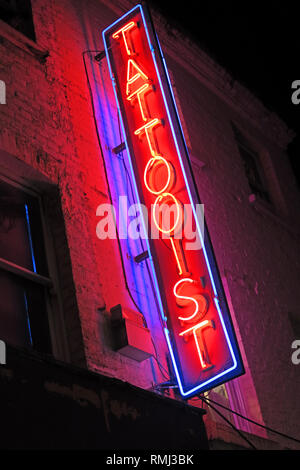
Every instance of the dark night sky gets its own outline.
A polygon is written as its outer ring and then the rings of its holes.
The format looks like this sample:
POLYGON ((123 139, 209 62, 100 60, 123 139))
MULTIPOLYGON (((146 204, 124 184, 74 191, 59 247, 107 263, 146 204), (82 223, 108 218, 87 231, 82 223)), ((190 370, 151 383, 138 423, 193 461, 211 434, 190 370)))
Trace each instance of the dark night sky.
POLYGON ((297 2, 288 0, 284 1, 247 1, 217 0, 175 2, 171 0, 151 0, 147 3, 154 5, 159 10, 172 22, 196 40, 202 48, 239 81, 256 94, 268 109, 277 113, 298 135, 288 149, 290 160, 300 186, 300 166, 298 161, 300 153, 300 105, 293 105, 291 99, 292 92, 291 85, 294 80, 300 80, 300 10, 295 10, 297 2))

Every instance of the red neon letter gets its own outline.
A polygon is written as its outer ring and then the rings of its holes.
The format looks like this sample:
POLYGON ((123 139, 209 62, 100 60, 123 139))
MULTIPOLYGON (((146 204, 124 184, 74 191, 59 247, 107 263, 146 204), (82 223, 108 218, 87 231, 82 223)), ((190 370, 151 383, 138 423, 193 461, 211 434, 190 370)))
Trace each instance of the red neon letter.
POLYGON ((147 190, 153 194, 158 195, 170 189, 174 182, 175 177, 175 173, 173 167, 170 162, 169 162, 164 158, 160 156, 155 156, 148 161, 144 171, 144 182, 147 190), (167 175, 166 180, 164 184, 161 183, 161 188, 157 189, 158 185, 155 177, 157 174, 159 169, 161 170, 164 165, 167 170, 167 175), (148 178, 146 177, 148 173, 148 178))
POLYGON ((163 193, 156 198, 153 207, 153 220, 158 230, 164 234, 169 235, 174 235, 175 230, 178 229, 179 222, 182 220, 182 213, 183 211, 181 202, 177 200, 173 194, 169 193, 163 193), (176 208, 176 217, 171 228, 171 222, 170 217, 172 213, 172 208, 176 208), (162 222, 160 227, 157 217, 157 208, 161 202, 161 209, 159 209, 160 221, 162 222), (169 205, 167 201, 172 201, 172 205, 169 205), (162 202, 164 198, 167 202, 163 203, 162 202), (167 221, 167 215, 169 216, 167 221))
POLYGON ((202 369, 207 370, 213 367, 213 364, 211 364, 207 350, 206 344, 203 337, 203 330, 209 327, 214 328, 213 322, 208 320, 204 320, 204 321, 184 331, 179 334, 180 336, 189 335, 193 334, 199 357, 202 369))
POLYGON ((150 121, 143 126, 138 129, 133 133, 136 135, 140 135, 144 132, 145 132, 149 148, 152 156, 155 157, 160 156, 156 141, 153 134, 153 128, 161 124, 161 121, 157 118, 155 118, 150 121))
POLYGON ((112 38, 117 39, 120 37, 120 33, 121 33, 123 38, 125 47, 126 49, 127 55, 131 55, 134 53, 133 48, 130 48, 127 41, 126 34, 124 33, 126 33, 133 28, 136 24, 135 22, 131 21, 131 22, 127 24, 120 29, 112 35, 112 38))
POLYGON ((190 274, 188 270, 188 268, 185 255, 182 244, 182 240, 174 237, 170 237, 171 244, 178 268, 178 272, 180 276, 182 275, 189 276, 190 274))
POLYGON ((126 90, 126 94, 127 96, 131 96, 139 91, 141 91, 141 88, 144 87, 145 83, 144 82, 148 80, 147 76, 136 63, 133 59, 129 59, 127 65, 127 75, 126 90), (139 88, 133 93, 130 93, 130 85, 138 80, 139 79, 143 80, 143 82, 139 88))
POLYGON ((184 295, 178 292, 188 283, 191 285, 197 282, 190 278, 183 278, 176 283, 173 289, 173 292, 176 298, 176 302, 179 307, 184 307, 188 306, 192 302, 194 305, 194 310, 192 314, 188 316, 182 317, 182 316, 177 318, 183 322, 187 322, 196 321, 204 317, 208 309, 208 301, 204 295, 200 294, 194 294, 190 293, 190 295, 184 295))
POLYGON ((151 90, 148 83, 147 83, 143 85, 138 89, 132 93, 127 98, 127 100, 131 101, 132 99, 137 98, 138 100, 139 105, 142 117, 145 122, 150 116, 146 103, 145 96, 146 92, 152 91, 151 90))

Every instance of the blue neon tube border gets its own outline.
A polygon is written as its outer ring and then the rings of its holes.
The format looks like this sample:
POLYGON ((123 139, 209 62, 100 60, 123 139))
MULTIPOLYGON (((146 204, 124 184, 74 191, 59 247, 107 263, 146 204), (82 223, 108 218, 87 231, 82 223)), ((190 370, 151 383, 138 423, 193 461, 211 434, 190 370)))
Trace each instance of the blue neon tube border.
MULTIPOLYGON (((128 159, 129 161, 132 178, 136 195, 137 204, 141 207, 141 203, 138 190, 136 183, 136 180, 129 149, 125 131, 123 119, 117 95, 115 79, 114 79, 109 58, 107 46, 105 38, 105 33, 110 29, 120 22, 127 16, 140 7, 139 4, 132 9, 113 23, 102 32, 103 41, 109 69, 110 76, 113 84, 113 89, 118 110, 127 153, 129 157, 128 159)), ((149 259, 153 276, 154 283, 160 308, 160 313, 164 321, 168 320, 165 315, 159 289, 158 282, 154 266, 149 243, 147 237, 145 239, 149 255, 149 259)), ((145 234, 147 233, 144 219, 142 216, 143 229, 145 234)), ((143 213, 141 209, 140 213, 143 213)))
POLYGON ((31 231, 31 227, 30 223, 28 205, 26 204, 24 205, 25 209, 25 212, 27 229, 29 241, 31 257, 32 259, 33 269, 35 273, 37 272, 36 263, 34 253, 32 237, 31 231))
MULTIPOLYGON (((146 21, 143 10, 142 5, 138 4, 133 8, 113 23, 102 32, 103 39, 110 75, 113 84, 113 88, 122 127, 126 147, 129 158, 130 167, 138 204, 141 204, 129 150, 122 116, 116 90, 116 85, 111 68, 105 36, 106 32, 130 15, 136 10, 139 9, 142 17, 147 38, 150 50, 152 54, 156 72, 163 98, 174 141, 188 193, 194 216, 198 232, 200 236, 203 251, 210 278, 215 296, 214 300, 233 362, 233 365, 219 374, 193 388, 186 392, 183 389, 180 375, 178 369, 170 338, 170 334, 167 327, 164 328, 166 338, 180 391, 183 396, 187 396, 206 387, 210 383, 216 381, 226 374, 228 374, 237 367, 237 362, 219 304, 217 291, 214 280, 209 261, 194 205, 189 184, 182 159, 167 101, 161 79, 155 55, 154 48, 151 43, 146 21)), ((160 307, 163 320, 166 321, 161 299, 158 283, 152 257, 150 256, 151 267, 160 307)), ((178 113, 166 65, 158 40, 157 40, 165 73, 167 77, 177 115, 178 113)), ((151 255, 150 246, 146 238, 146 242, 149 253, 151 255)), ((143 228, 146 234, 144 219, 143 221, 143 228)), ((179 115, 178 122, 180 123, 179 115)))
MULTIPOLYGON (((200 235, 202 247, 213 288, 216 297, 214 300, 222 325, 223 329, 233 362, 233 366, 232 366, 221 373, 202 383, 198 386, 188 392, 184 392, 181 386, 181 381, 179 380, 181 395, 189 395, 195 391, 205 387, 208 384, 217 380, 224 375, 229 373, 237 367, 237 361, 231 344, 221 311, 217 297, 217 292, 210 265, 205 246, 194 205, 189 185, 181 155, 169 109, 157 64, 154 49, 151 44, 147 26, 142 8, 141 9, 141 13, 150 49, 152 54, 155 67, 160 86, 172 133, 178 155, 180 162, 181 168, 187 188, 190 201, 193 211, 199 235, 200 235)), ((172 88, 165 61, 159 43, 158 38, 156 38, 160 51, 161 56, 163 60, 163 65, 168 81, 175 107, 179 124, 180 121, 172 90, 172 88)), ((168 329, 164 329, 168 337, 168 343, 170 346, 169 339, 169 333, 168 329)), ((176 372, 177 380, 179 377, 179 373, 176 365, 176 372)), ((172 363, 176 362, 175 357, 172 363)))

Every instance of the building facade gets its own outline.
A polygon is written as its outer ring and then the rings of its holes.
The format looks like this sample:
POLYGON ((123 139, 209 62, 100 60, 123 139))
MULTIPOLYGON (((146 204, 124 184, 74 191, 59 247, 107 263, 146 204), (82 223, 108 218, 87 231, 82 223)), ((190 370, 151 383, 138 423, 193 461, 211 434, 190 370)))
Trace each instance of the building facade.
POLYGON ((292 361, 292 342, 300 338, 300 296, 297 284, 300 272, 299 247, 299 193, 285 150, 293 136, 284 123, 195 44, 153 10, 153 20, 166 60, 199 194, 204 205, 205 216, 245 367, 245 374, 205 394, 205 398, 226 408, 217 408, 227 421, 198 397, 183 402, 174 387, 167 347, 160 323, 151 310, 151 279, 142 264, 132 262, 134 248, 116 239, 99 237, 100 205, 116 201, 115 187, 122 186, 130 193, 121 150, 115 151, 123 142, 100 32, 135 5, 132 1, 31 0, 18 9, 18 2, 1 2, 0 45, 0 78, 5 85, 5 103, 0 105, 0 206, 0 289, 3 302, 0 312, 0 337, 7 346, 7 361, 0 366, 2 384, 1 402, 7 420, 23 421, 22 414, 42 427, 39 412, 31 414, 36 402, 43 411, 43 423, 51 423, 47 430, 31 431, 26 438, 13 438, 13 429, 2 441, 6 447, 57 447, 72 446, 113 448, 127 433, 135 438, 122 440, 125 448, 154 448, 158 441, 144 429, 166 428, 170 437, 164 445, 203 448, 249 448, 243 434, 257 449, 300 448, 297 442, 272 432, 266 428, 300 439, 300 410, 297 398, 300 392, 300 367, 292 361), (138 306, 148 303, 150 307, 144 314, 151 337, 147 358, 130 357, 115 347, 115 333, 112 320, 116 305, 138 315, 138 306), (81 426, 91 426, 95 440, 84 438, 70 424, 75 415, 81 426), (68 437, 57 432, 61 425, 66 426, 68 437), (182 422, 181 429, 174 432, 172 422, 182 422), (26 401, 17 399, 23 388, 26 401), (114 183, 110 177, 117 167, 114 183))

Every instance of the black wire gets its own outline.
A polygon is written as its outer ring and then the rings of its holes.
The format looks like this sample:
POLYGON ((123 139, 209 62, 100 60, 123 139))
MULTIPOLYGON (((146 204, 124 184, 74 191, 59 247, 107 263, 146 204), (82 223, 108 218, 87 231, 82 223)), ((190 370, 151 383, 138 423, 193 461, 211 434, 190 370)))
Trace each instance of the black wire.
MULTIPOLYGON (((124 167, 126 173, 127 185, 127 194, 128 192, 128 184, 129 182, 132 199, 136 202, 135 193, 133 188, 132 183, 128 169, 123 156, 123 150, 119 152, 122 156, 121 160, 124 167)), ((156 292, 153 283, 151 272, 147 262, 145 263, 149 278, 151 285, 152 292, 153 292, 156 305, 158 312, 159 310, 159 305, 156 292)), ((119 130, 119 134, 120 142, 122 139, 122 134, 121 130, 119 113, 117 113, 118 126, 119 130)), ((144 251, 144 247, 141 238, 139 237, 140 244, 143 251, 144 251)), ((162 321, 162 320, 159 314, 159 318, 161 323, 162 329, 165 326, 162 321)))
MULTIPOLYGON (((121 151, 122 157, 121 159, 126 173, 127 183, 127 194, 128 192, 128 184, 129 182, 131 193, 132 198, 136 203, 135 194, 133 188, 132 183, 129 172, 124 159, 123 156, 123 151, 121 151)), ((154 293, 154 297, 157 309, 159 312, 159 305, 156 292, 153 283, 153 281, 149 266, 147 262, 145 263, 149 278, 151 285, 152 292, 154 293)), ((122 136, 121 131, 119 114, 117 114, 119 133, 120 141, 122 136)), ((159 314, 159 318, 161 323, 162 328, 166 327, 165 326, 159 314)), ((142 250, 144 250, 144 247, 141 238, 139 238, 142 250)))
MULTIPOLYGON (((209 403, 206 401, 208 400, 220 407, 259 427, 266 429, 268 431, 294 441, 300 444, 300 440, 275 430, 271 428, 256 422, 253 420, 244 416, 239 413, 212 400, 210 398, 206 399, 199 395, 200 400, 208 405, 237 431, 243 439, 247 441, 252 448, 256 449, 254 445, 244 436, 239 431, 232 423, 209 403)), ((112 198, 109 186, 108 178, 103 151, 99 134, 97 122, 95 114, 95 110, 91 86, 88 74, 85 58, 85 54, 90 53, 98 53, 103 51, 95 50, 87 50, 82 52, 83 61, 92 105, 93 118, 95 125, 97 138, 103 163, 106 181, 110 200, 112 205, 112 198)), ((116 230, 118 246, 120 254, 122 270, 126 289, 133 303, 137 309, 143 316, 146 326, 147 326, 146 318, 137 304, 130 290, 127 279, 119 236, 116 224, 116 230)), ((161 367, 166 372, 165 368, 160 363, 157 356, 157 351, 152 338, 151 337, 154 347, 156 356, 153 355, 163 376, 167 378, 162 372, 161 367)), ((134 195, 131 182, 126 165, 122 156, 123 163, 131 188, 132 195, 134 195)), ((118 115, 119 132, 121 137, 120 123, 118 115)), ((146 263, 150 279, 151 277, 148 264, 146 263)), ((142 248, 144 248, 141 240, 140 240, 142 248)))
MULTIPOLYGON (((123 156, 123 149, 120 153, 122 157, 123 158, 121 158, 124 169, 126 173, 127 187, 127 195, 128 193, 128 183, 130 186, 130 188, 132 199, 135 203, 136 201, 134 191, 132 186, 132 182, 129 173, 128 169, 123 156)), ((159 360, 158 355, 157 349, 154 341, 152 337, 151 336, 151 340, 156 354, 151 356, 156 360, 159 369, 162 375, 166 380, 170 380, 170 378, 167 374, 168 374, 168 372, 164 367, 159 360)), ((147 261, 146 264, 146 269, 147 269, 151 285, 152 291, 154 293, 155 301, 158 308, 158 304, 156 296, 149 267, 147 261)), ((120 141, 121 139, 121 131, 120 127, 119 114, 118 117, 119 131, 120 141)), ((141 238, 139 237, 140 242, 142 250, 144 250, 144 247, 141 238)))
POLYGON ((155 351, 155 357, 153 354, 153 356, 157 362, 159 368, 161 373, 166 380, 170 380, 170 378, 168 374, 168 372, 160 362, 158 359, 158 355, 155 343, 152 337, 151 336, 151 340, 155 351))
MULTIPOLYGON (((85 54, 90 53, 100 52, 102 51, 87 50, 82 53, 83 60, 88 86, 92 108, 93 118, 96 130, 96 133, 104 168, 105 177, 107 185, 108 192, 111 204, 112 204, 112 197, 110 189, 108 177, 105 162, 104 155, 102 147, 98 127, 95 112, 94 102, 93 99, 92 90, 89 78, 85 58, 85 54)), ((130 290, 127 279, 122 252, 117 226, 117 224, 115 224, 116 229, 117 241, 120 254, 122 270, 126 289, 130 297, 138 312, 142 314, 145 321, 146 327, 147 325, 146 320, 140 308, 137 304, 130 290)))
MULTIPOLYGON (((83 60, 88 86, 92 108, 93 118, 96 130, 96 133, 102 159, 109 197, 112 205, 112 197, 109 185, 108 176, 106 168, 105 160, 98 128, 96 117, 91 85, 88 74, 85 58, 85 54, 90 53, 98 53, 102 51, 88 50, 82 53, 83 60)), ((126 289, 133 303, 138 311, 143 317, 146 328, 147 326, 147 321, 144 314, 140 308, 137 304, 132 294, 128 284, 124 262, 121 245, 118 232, 117 226, 115 223, 116 229, 117 238, 119 253, 120 251, 121 265, 126 289)), ((153 356, 157 363, 160 371, 164 378, 169 379, 169 377, 164 373, 167 373, 166 369, 163 367, 158 358, 157 350, 153 340, 151 336, 151 338, 155 352, 153 356)), ((122 157, 122 161, 127 174, 127 177, 129 181, 133 198, 134 200, 134 194, 130 178, 129 177, 128 170, 124 161, 123 154, 122 157)), ((118 120, 120 140, 121 140, 121 131, 120 127, 119 114, 118 116, 118 120)), ((152 280, 151 275, 148 264, 146 263, 147 268, 150 280, 152 280)), ((142 241, 140 238, 140 242, 143 249, 142 241)), ((157 304, 156 294, 155 295, 155 300, 157 304)), ((151 283, 152 291, 153 289, 153 284, 151 283)))
MULTIPOLYGON (((249 422, 268 431, 294 441, 300 444, 300 440, 276 430, 273 429, 267 426, 261 424, 237 412, 215 401, 208 397, 207 399, 205 396, 205 400, 208 400, 218 406, 232 413, 249 422)), ((199 396, 199 400, 203 400, 203 397, 199 396)))
POLYGON ((257 449, 251 441, 243 435, 243 433, 236 428, 231 422, 231 421, 226 418, 223 414, 209 403, 208 403, 204 397, 200 396, 200 399, 204 402, 217 414, 228 424, 235 430, 240 437, 248 443, 253 450, 257 450, 257 449))
MULTIPOLYGON (((127 185, 127 195, 128 193, 128 185, 129 183, 132 199, 132 200, 136 202, 135 194, 133 188, 132 183, 127 166, 124 159, 123 154, 123 150, 119 152, 122 156, 121 160, 126 173, 127 185)), ((156 361, 159 369, 162 375, 166 380, 170 380, 170 378, 167 374, 169 373, 164 367, 159 360, 157 349, 154 341, 151 336, 151 340, 156 354, 152 356, 156 361)), ((146 261, 146 267, 150 281, 151 285, 152 292, 154 293, 154 297, 157 308, 159 310, 158 302, 155 291, 151 274, 150 269, 146 261)), ((120 141, 122 136, 121 132, 119 114, 117 115, 118 121, 119 133, 120 141)), ((139 238, 142 251, 144 248, 141 238, 139 238)), ((163 329, 164 326, 161 319, 159 314, 159 317, 163 329)))

